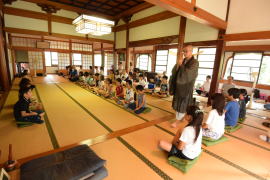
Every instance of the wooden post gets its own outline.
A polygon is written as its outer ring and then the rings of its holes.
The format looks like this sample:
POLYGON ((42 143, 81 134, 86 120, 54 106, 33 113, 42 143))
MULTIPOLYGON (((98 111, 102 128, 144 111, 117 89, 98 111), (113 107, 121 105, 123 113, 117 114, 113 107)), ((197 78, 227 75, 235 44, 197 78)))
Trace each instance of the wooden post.
POLYGON ((151 71, 154 72, 155 72, 156 60, 156 58, 157 46, 155 46, 153 47, 152 60, 152 64, 151 71))
MULTIPOLYGON (((105 56, 104 52, 103 43, 101 43, 101 52, 102 62, 101 66, 104 67, 105 67, 105 56)), ((105 69, 104 68, 104 70, 105 70, 105 69)))
POLYGON ((114 32, 114 44, 113 48, 114 60, 113 65, 114 63, 114 70, 113 68, 114 72, 118 67, 117 60, 116 44, 116 32, 114 32))
POLYGON ((70 39, 69 42, 69 53, 70 63, 70 67, 72 64, 72 43, 70 39))
MULTIPOLYGON (((45 52, 43 48, 42 52, 42 56, 43 68, 43 74, 45 75, 46 74, 46 70, 45 59, 45 52)), ((41 41, 44 41, 44 36, 42 36, 41 39, 41 41)))
POLYGON ((10 81, 8 67, 5 50, 5 41, 3 36, 6 34, 4 33, 3 28, 4 24, 3 19, 3 3, 1 0, 0 9, 0 78, 1 85, 4 91, 8 91, 10 88, 10 81))
POLYGON ((125 68, 128 73, 129 71, 129 25, 127 24, 126 39, 126 64, 125 68))
POLYGON ((183 58, 183 52, 182 54, 183 49, 185 34, 186 28, 186 24, 187 18, 182 16, 181 15, 180 21, 179 34, 178 39, 178 43, 177 50, 178 48, 177 55, 177 61, 176 63, 181 59, 183 58))
POLYGON ((15 77, 16 73, 16 69, 15 56, 15 50, 13 48, 12 38, 10 33, 9 32, 8 37, 9 45, 11 53, 11 58, 13 69, 13 74, 15 77))
POLYGON ((210 87, 208 100, 207 104, 210 105, 211 105, 211 96, 215 93, 217 92, 218 84, 218 78, 219 70, 221 62, 221 59, 223 51, 224 45, 224 41, 222 37, 223 36, 225 32, 224 30, 220 30, 219 32, 217 45, 216 50, 215 60, 213 70, 211 83, 210 87))
POLYGON ((51 18, 52 14, 51 13, 47 13, 48 23, 48 31, 49 35, 52 35, 52 22, 51 18))

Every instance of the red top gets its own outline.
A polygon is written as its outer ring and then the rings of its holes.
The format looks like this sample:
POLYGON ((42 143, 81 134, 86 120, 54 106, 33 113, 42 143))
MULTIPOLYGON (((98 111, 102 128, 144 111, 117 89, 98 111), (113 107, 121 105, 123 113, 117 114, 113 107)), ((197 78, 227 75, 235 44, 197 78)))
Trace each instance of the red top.
POLYGON ((119 86, 117 86, 116 89, 116 96, 124 98, 123 90, 123 86, 121 85, 119 86))

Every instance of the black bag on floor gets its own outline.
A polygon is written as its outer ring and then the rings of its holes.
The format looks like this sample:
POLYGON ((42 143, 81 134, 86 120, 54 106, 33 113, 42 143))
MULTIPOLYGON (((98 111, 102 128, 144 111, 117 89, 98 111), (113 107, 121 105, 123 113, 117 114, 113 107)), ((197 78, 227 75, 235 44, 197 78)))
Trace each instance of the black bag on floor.
POLYGON ((260 98, 260 90, 258 89, 254 89, 254 96, 252 97, 256 98, 260 98))
POLYGON ((26 163, 21 166, 21 180, 68 180, 89 179, 102 179, 107 176, 107 171, 103 166, 105 161, 100 158, 86 145, 81 145, 76 147, 46 156, 32 160, 26 163))

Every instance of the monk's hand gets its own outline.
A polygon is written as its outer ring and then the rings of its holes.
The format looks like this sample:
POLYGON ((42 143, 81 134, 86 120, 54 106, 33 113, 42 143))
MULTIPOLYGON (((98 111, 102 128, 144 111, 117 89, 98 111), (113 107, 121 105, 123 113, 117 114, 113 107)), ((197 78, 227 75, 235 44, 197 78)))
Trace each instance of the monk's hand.
POLYGON ((183 58, 179 58, 179 60, 177 62, 177 66, 181 66, 183 63, 184 59, 183 58))

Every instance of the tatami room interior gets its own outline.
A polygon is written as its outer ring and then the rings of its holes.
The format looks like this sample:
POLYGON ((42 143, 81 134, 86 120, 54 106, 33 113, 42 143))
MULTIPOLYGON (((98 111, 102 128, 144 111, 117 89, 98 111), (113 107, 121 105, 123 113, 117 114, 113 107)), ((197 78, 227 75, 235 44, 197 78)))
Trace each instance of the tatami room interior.
MULTIPOLYGON (((167 154, 157 147, 159 139, 171 141, 177 130, 170 127, 170 122, 175 121, 175 112, 171 107, 171 98, 158 98, 147 95, 147 105, 153 110, 149 113, 137 115, 129 112, 110 100, 99 97, 71 82, 57 73, 67 74, 66 66, 75 65, 83 71, 89 71, 89 66, 105 66, 105 76, 112 65, 117 69, 120 63, 127 70, 132 66, 146 71, 160 73, 164 71, 170 76, 172 68, 182 53, 183 45, 189 43, 193 45, 194 55, 200 63, 196 85, 202 84, 208 74, 212 76, 210 93, 218 92, 228 75, 233 76, 237 87, 246 89, 251 94, 253 83, 251 72, 259 72, 256 87, 264 97, 270 96, 270 0, 264 0, 101 0, 1 0, 0 67, 0 89, 1 93, 0 104, 1 108, 0 117, 0 163, 7 161, 9 143, 13 148, 13 158, 22 163, 35 158, 81 144, 87 144, 102 158, 106 160, 106 167, 109 174, 106 179, 221 179, 227 180, 270 179, 270 144, 260 140, 259 135, 266 134, 269 129, 261 124, 269 120, 270 112, 262 109, 264 98, 257 101, 255 110, 247 109, 247 118, 238 131, 225 134, 229 141, 210 147, 202 146, 203 152, 199 160, 189 172, 185 174, 167 163, 167 154), (18 99, 18 83, 21 79, 16 76, 22 68, 29 69, 32 82, 36 85, 34 96, 43 106, 46 113, 44 124, 21 128, 16 126, 12 108, 18 99), (110 34, 99 36, 77 33, 72 21, 82 14, 91 15, 114 21, 115 24, 110 34), (38 42, 50 42, 48 47, 37 47, 38 42), (35 73, 44 75, 36 77, 35 73)), ((203 103, 207 103, 207 98, 196 96, 203 103)), ((12 174, 16 180, 19 176, 19 169, 12 174)))

